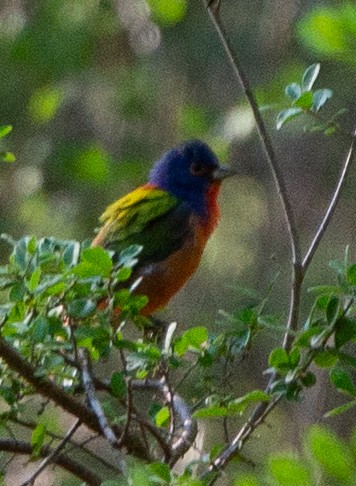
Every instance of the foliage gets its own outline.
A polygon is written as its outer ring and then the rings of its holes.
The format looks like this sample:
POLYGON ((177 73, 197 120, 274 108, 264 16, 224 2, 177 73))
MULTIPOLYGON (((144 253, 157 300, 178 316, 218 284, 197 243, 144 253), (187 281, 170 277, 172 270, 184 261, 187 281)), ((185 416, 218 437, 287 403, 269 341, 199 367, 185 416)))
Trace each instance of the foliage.
MULTIPOLYGON (((134 431, 133 420, 135 413, 132 402, 140 387, 149 391, 151 386, 145 379, 153 380, 157 373, 176 391, 185 379, 199 377, 204 385, 204 401, 199 387, 189 399, 190 403, 200 400, 191 420, 229 420, 230 426, 255 404, 265 403, 269 408, 284 397, 288 400, 300 400, 304 390, 316 384, 316 376, 310 369, 312 364, 329 370, 331 384, 349 401, 329 412, 328 416, 339 414, 356 405, 356 391, 349 370, 356 366, 350 347, 356 341, 356 317, 354 312, 356 293, 355 264, 349 263, 347 253, 343 262, 331 262, 337 274, 337 284, 318 286, 310 289, 316 297, 303 327, 294 337, 290 351, 277 347, 270 352, 268 373, 272 376, 268 391, 253 390, 240 397, 216 389, 210 375, 221 364, 229 370, 234 361, 248 352, 257 333, 273 328, 278 334, 281 324, 278 319, 264 314, 265 301, 229 314, 223 313, 221 333, 211 333, 204 326, 193 327, 174 338, 175 326, 168 328, 164 344, 134 338, 126 321, 130 319, 145 330, 151 324, 138 315, 147 300, 131 291, 136 286, 131 276, 140 253, 140 247, 130 247, 117 256, 101 248, 89 248, 87 242, 66 241, 48 238, 25 237, 16 242, 7 236, 3 236, 13 248, 8 264, 0 267, 0 283, 4 302, 0 307, 1 342, 8 344, 31 366, 37 380, 48 378, 69 397, 83 394, 83 369, 77 349, 86 349, 92 361, 99 363, 118 353, 121 357, 121 364, 114 367, 108 382, 101 382, 94 374, 91 379, 101 389, 111 398, 108 415, 112 424, 125 422, 127 438, 134 431), (119 305, 122 310, 119 317, 114 310, 119 305)), ((43 394, 36 382, 31 382, 21 369, 12 366, 0 345, 0 353, 2 357, 0 394, 3 402, 2 424, 6 427, 25 423, 32 429, 31 442, 33 459, 38 458, 52 431, 41 418, 36 422, 26 423, 28 398, 43 394)), ((169 431, 175 419, 176 435, 183 425, 178 419, 182 412, 171 402, 164 406, 164 401, 145 411, 152 428, 156 428, 167 443, 174 445, 169 431)), ((270 473, 279 484, 288 484, 287 478, 298 470, 299 479, 310 474, 303 464, 289 457, 275 456, 270 459, 270 473)), ((149 468, 153 475, 146 484, 200 484, 188 465, 182 480, 174 476, 164 464, 152 463, 149 468)), ((330 448, 341 447, 334 444, 326 433, 311 431, 309 443, 316 461, 323 465, 327 474, 336 475, 322 452, 327 446, 319 446, 320 441, 330 441, 330 448)), ((197 464, 204 468, 207 460, 217 454, 215 444, 208 454, 201 451, 197 464)), ((226 375, 226 388, 232 378, 226 375)), ((53 398, 59 406, 65 405, 53 398)), ((341 470, 347 473, 346 465, 341 470)))
MULTIPOLYGON (((135 266, 142 250, 134 246, 117 255, 83 242, 47 237, 4 238, 12 247, 11 259, 0 268, 1 450, 28 455, 34 461, 45 458, 44 468, 53 463, 75 474, 88 484, 166 484, 191 486, 213 484, 232 459, 246 468, 250 462, 241 454, 246 442, 280 401, 300 402, 319 379, 314 367, 328 372, 330 384, 340 394, 341 406, 330 405, 326 418, 341 415, 356 406, 356 390, 354 379, 356 265, 348 256, 329 265, 336 273, 336 282, 330 285, 318 266, 318 285, 310 289, 309 299, 301 292, 305 274, 320 242, 317 232, 304 261, 294 250, 292 230, 292 295, 288 310, 279 297, 286 280, 278 276, 265 297, 248 296, 222 311, 213 331, 200 314, 197 324, 186 329, 140 316, 147 297, 136 294, 135 266), (236 377, 236 370, 255 348, 266 347, 273 338, 268 361, 263 367, 269 383, 263 389, 236 377), (197 423, 202 430, 220 429, 223 440, 196 446, 197 423), (80 441, 72 437, 79 426, 96 434, 80 441), (193 459, 186 457, 180 474, 173 466, 190 450, 196 452, 193 459), (56 413, 53 404, 79 420, 68 429, 68 416, 56 413), (276 314, 270 310, 270 297, 279 304, 276 314)), ((6 170, 2 185, 11 197, 2 199, 1 224, 16 230, 17 219, 38 234, 53 233, 79 237, 91 228, 101 206, 117 195, 116 180, 121 180, 123 191, 141 179, 144 164, 175 138, 201 137, 208 141, 220 156, 226 157, 230 142, 237 138, 241 146, 253 132, 247 111, 228 82, 222 87, 221 71, 214 82, 222 52, 213 46, 205 28, 197 28, 198 2, 155 0, 142 1, 136 10, 122 0, 118 16, 113 3, 76 0, 38 0, 22 10, 22 1, 14 4, 16 22, 7 25, 0 15, 1 105, 6 119, 18 122, 16 153, 22 153, 23 163, 6 170), (16 72, 16 82, 5 77, 16 72), (152 55, 162 45, 158 55, 152 55)), ((306 115, 313 121, 306 131, 346 135, 348 142, 353 135, 339 123, 344 110, 327 116, 332 91, 327 88, 315 89, 321 64, 311 64, 296 84, 304 57, 293 50, 293 62, 287 61, 286 42, 277 42, 282 29, 270 34, 270 21, 243 9, 254 9, 254 2, 239 5, 227 2, 205 2, 210 9, 224 3, 224 16, 234 23, 233 41, 240 40, 247 66, 257 68, 256 81, 268 102, 278 101, 285 78, 289 80, 285 92, 288 102, 277 118, 277 130, 293 119, 306 115), (259 67, 265 62, 268 70, 277 68, 274 78, 267 87, 268 75, 259 67), (278 52, 278 69, 267 56, 268 50, 278 52), (268 27, 259 40, 254 23, 268 27), (252 47, 244 53, 248 41, 252 47)), ((248 486, 269 483, 277 485, 353 484, 355 469, 353 436, 348 445, 328 430, 314 425, 306 434, 304 455, 272 453, 262 474, 237 475, 235 485, 248 486)), ((316 7, 297 23, 297 36, 306 46, 329 60, 323 72, 330 86, 355 67, 355 6, 348 4, 336 7, 316 7)), ((310 173, 324 181, 337 152, 335 146, 326 149, 325 164, 311 164, 310 173)), ((255 276, 263 289, 269 277, 266 248, 255 276)), ((342 95, 352 103, 352 82, 334 89, 336 99, 342 95)), ((273 169, 273 162, 262 120, 256 122, 273 169)), ((241 259, 235 240, 225 250, 230 255, 229 264, 241 259)), ((345 179, 341 177, 328 211, 332 215, 345 179)), ((281 9, 279 26, 288 26, 286 15, 289 8, 281 9)), ((0 126, 1 145, 12 126, 0 126)), ((13 153, 3 151, 1 161, 14 162, 13 153)), ((322 238, 330 220, 326 218, 317 230, 322 238)), ((315 142, 302 141, 299 148, 309 152, 315 142)), ((284 184, 278 185, 280 174, 274 173, 278 193, 284 195, 284 184)), ((251 90, 244 88, 252 107, 257 111, 251 90)), ((295 143, 300 135, 291 130, 288 136, 295 143)), ((242 213, 250 214, 250 204, 243 204, 242 213)), ((211 274, 224 273, 217 264, 211 274)), ((238 229, 242 233, 243 221, 238 219, 238 229)), ((249 167, 253 150, 248 146, 249 167)), ((301 225, 297 236, 305 234, 301 225)), ((4 467, 11 468, 11 457, 4 467)))
MULTIPOLYGON (((11 152, 5 151, 7 152, 0 152, 0 162, 6 162, 11 163, 15 161, 15 157, 13 153, 11 152)), ((0 126, 0 139, 4 138, 7 135, 11 132, 13 127, 10 125, 4 125, 0 126)))
POLYGON ((285 93, 291 104, 291 107, 283 110, 278 114, 276 124, 277 130, 281 129, 285 123, 303 114, 311 115, 315 121, 312 126, 308 127, 308 131, 321 131, 326 135, 331 135, 340 127, 335 120, 346 110, 342 110, 334 114, 329 120, 321 120, 317 113, 323 108, 327 101, 334 95, 330 89, 320 89, 313 91, 312 88, 319 74, 321 64, 317 63, 309 66, 304 73, 300 84, 294 83, 288 85, 285 89, 285 93))

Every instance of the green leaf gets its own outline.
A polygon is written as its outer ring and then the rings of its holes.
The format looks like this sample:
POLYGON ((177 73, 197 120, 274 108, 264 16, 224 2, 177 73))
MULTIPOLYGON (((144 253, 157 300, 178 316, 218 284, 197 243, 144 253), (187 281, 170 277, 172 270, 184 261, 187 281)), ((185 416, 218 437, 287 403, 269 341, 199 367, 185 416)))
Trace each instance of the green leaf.
POLYGON ((274 480, 276 480, 279 486, 312 486, 312 480, 310 472, 306 466, 302 462, 302 461, 292 456, 284 454, 276 454, 269 459, 269 470, 274 480))
POLYGON ((297 107, 293 107, 284 110, 280 112, 277 116, 276 125, 276 130, 280 130, 285 123, 295 118, 301 114, 303 113, 303 112, 302 108, 297 107))
POLYGON ((322 295, 327 295, 341 293, 341 291, 339 287, 330 285, 319 285, 309 288, 308 287, 308 292, 311 292, 316 293, 322 295))
POLYGON ((32 453, 32 457, 37 458, 40 456, 40 452, 42 447, 43 446, 47 431, 47 429, 46 425, 42 423, 38 423, 32 433, 31 439, 32 453))
POLYGON ((332 96, 333 94, 332 90, 328 89, 318 89, 320 90, 316 90, 313 94, 313 111, 318 112, 326 103, 332 96))
POLYGON ((289 369, 290 365, 289 358, 287 353, 284 349, 280 348, 273 349, 269 356, 269 365, 279 371, 289 369))
POLYGON ((255 390, 250 392, 243 396, 233 400, 228 403, 228 409, 229 415, 233 414, 242 413, 248 405, 258 402, 263 402, 270 401, 271 397, 268 394, 261 390, 255 390))
POLYGON ((334 385, 338 391, 356 397, 356 390, 350 375, 345 369, 338 366, 333 368, 330 373, 330 380, 334 385))
POLYGON ((290 352, 289 355, 289 361, 292 368, 295 368, 299 363, 301 355, 300 350, 298 347, 293 347, 290 352))
POLYGON ((169 466, 165 464, 159 462, 155 462, 148 465, 148 469, 150 473, 155 477, 149 479, 156 480, 156 478, 160 480, 161 480, 161 484, 170 484, 171 478, 171 474, 169 466))
POLYGON ((116 273, 115 278, 118 282, 122 282, 126 281, 131 277, 132 273, 132 268, 126 267, 122 267, 124 268, 120 268, 118 272, 116 273))
POLYGON ((24 298, 26 294, 26 288, 24 284, 24 282, 16 282, 12 287, 10 291, 9 298, 10 301, 22 301, 24 298))
POLYGON ((36 343, 44 342, 45 338, 50 334, 50 327, 49 322, 47 318, 43 316, 38 316, 32 321, 31 326, 31 332, 32 340, 36 343))
POLYGON ((35 290, 38 286, 40 281, 42 272, 40 267, 37 267, 32 274, 27 286, 30 291, 31 291, 35 290))
POLYGON ((339 315, 340 307, 340 303, 338 298, 336 297, 330 297, 326 310, 326 315, 327 321, 330 326, 334 325, 339 315))
POLYGON ((27 251, 30 255, 34 255, 36 251, 37 247, 37 241, 36 237, 32 236, 28 241, 26 246, 27 250, 27 251))
POLYGON ((114 396, 118 398, 122 399, 126 396, 127 387, 125 379, 123 372, 114 372, 111 377, 111 383, 110 381, 111 390, 114 396))
POLYGON ((0 160, 3 162, 8 163, 12 163, 16 161, 16 159, 15 155, 11 152, 0 152, 0 160))
POLYGON ((201 350, 202 345, 208 341, 208 332, 206 327, 200 326, 190 328, 190 329, 183 333, 183 335, 178 338, 174 343, 174 351, 178 356, 182 356, 190 348, 197 350, 201 350))
POLYGON ((304 110, 310 110, 310 109, 313 105, 313 96, 312 92, 308 91, 304 91, 298 99, 294 101, 293 105, 300 108, 304 110))
POLYGON ((310 387, 314 386, 316 382, 316 378, 315 374, 309 371, 300 377, 300 379, 301 383, 306 387, 310 387))
POLYGON ((193 417, 197 419, 206 418, 213 418, 224 417, 228 416, 228 411, 227 407, 226 407, 214 405, 206 407, 200 409, 193 413, 193 417))
POLYGON ((337 363, 339 359, 337 354, 335 351, 329 350, 325 350, 321 351, 318 351, 314 358, 314 361, 316 365, 322 368, 329 368, 337 363))
POLYGON ((297 100, 300 96, 302 92, 301 87, 299 84, 295 83, 290 83, 285 89, 285 95, 293 101, 297 100))
POLYGON ((70 242, 66 247, 63 253, 62 258, 64 265, 68 268, 78 264, 79 257, 80 253, 80 246, 79 242, 70 242))
POLYGON ((347 273, 347 277, 348 283, 350 283, 352 285, 356 285, 356 264, 354 264, 349 267, 348 266, 347 273))
POLYGON ((156 426, 161 427, 166 426, 169 420, 170 416, 170 412, 168 407, 166 406, 164 406, 158 411, 155 417, 155 422, 156 426))
POLYGON ((352 408, 356 406, 356 400, 354 400, 346 403, 340 406, 335 408, 324 414, 324 417, 327 418, 336 416, 346 412, 352 408))
POLYGON ((317 78, 320 71, 320 63, 317 63, 310 65, 305 71, 302 78, 302 90, 305 91, 309 91, 312 89, 313 85, 317 78))
POLYGON ((99 276, 105 278, 109 278, 113 266, 112 261, 107 251, 100 247, 93 247, 85 249, 82 253, 80 263, 73 268, 71 272, 80 277, 85 278, 99 276))
POLYGON ((81 299, 76 299, 68 303, 67 307, 67 311, 68 315, 74 318, 78 319, 87 317, 94 313, 96 308, 97 304, 94 300, 90 299, 83 298, 81 299))
POLYGON ((313 458, 317 461, 327 474, 341 481, 349 481, 354 477, 354 473, 352 465, 352 459, 349 449, 346 444, 337 439, 335 435, 326 429, 316 425, 313 425, 309 430, 307 436, 307 448, 311 451, 313 458))
POLYGON ((13 306, 9 314, 9 316, 7 322, 10 323, 16 322, 20 322, 24 320, 26 315, 26 307, 24 303, 20 301, 13 306))
POLYGON ((0 138, 2 138, 4 137, 11 132, 13 128, 12 125, 4 125, 0 126, 0 138))
POLYGON ((187 0, 174 0, 174 3, 170 0, 148 0, 148 4, 151 10, 153 16, 158 23, 167 26, 172 26, 183 20, 187 10, 187 0))

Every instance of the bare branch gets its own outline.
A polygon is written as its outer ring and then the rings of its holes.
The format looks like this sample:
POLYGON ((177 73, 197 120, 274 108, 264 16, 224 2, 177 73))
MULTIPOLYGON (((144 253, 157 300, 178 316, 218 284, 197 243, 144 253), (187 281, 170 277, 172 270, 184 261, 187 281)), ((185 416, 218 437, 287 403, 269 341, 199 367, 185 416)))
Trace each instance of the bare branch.
POLYGON ((31 486, 35 480, 50 464, 55 462, 57 457, 62 451, 75 433, 81 425, 81 421, 77 420, 69 430, 55 449, 53 449, 51 453, 44 460, 40 465, 37 470, 33 473, 29 479, 24 482, 21 486, 31 486))
MULTIPOLYGON (((121 445, 118 440, 113 430, 109 425, 100 403, 96 396, 96 392, 91 375, 90 364, 87 350, 83 348, 78 348, 77 353, 80 364, 83 384, 85 390, 88 403, 91 409, 97 418, 101 431, 104 436, 115 451, 116 458, 121 472, 125 475, 127 471, 126 463, 122 455, 118 450, 121 445)), ((125 432, 122 432, 122 439, 125 438, 123 434, 125 432)))
MULTIPOLYGON (((82 463, 77 462, 63 454, 57 454, 53 461, 54 464, 66 470, 91 486, 100 486, 101 482, 100 477, 90 471, 82 465, 82 463)), ((33 451, 31 445, 26 442, 17 440, 0 438, 0 451, 8 452, 18 454, 31 455, 33 451)), ((52 450, 48 446, 43 446, 40 451, 40 457, 46 457, 52 454, 52 450)))
POLYGON ((190 411, 187 405, 179 395, 175 393, 172 395, 170 390, 166 383, 164 378, 157 380, 150 379, 146 380, 132 380, 132 386, 134 389, 141 390, 154 389, 160 392, 168 402, 171 402, 175 413, 181 422, 182 432, 181 431, 179 437, 172 445, 169 463, 172 467, 187 451, 192 446, 197 434, 197 425, 196 421, 192 416, 190 411))
MULTIPOLYGON (((338 202, 340 198, 341 191, 344 185, 350 166, 353 156, 355 141, 353 137, 351 145, 348 151, 336 188, 326 211, 323 219, 307 251, 302 264, 303 270, 305 273, 325 233, 333 215, 337 206, 338 202)), ((356 127, 353 133, 354 138, 356 135, 356 127)))
POLYGON ((267 160, 282 205, 289 234, 293 262, 298 262, 300 259, 299 241, 293 213, 284 179, 278 164, 272 144, 269 137, 263 120, 249 82, 241 65, 236 52, 232 46, 229 39, 224 30, 219 16, 221 1, 203 0, 213 24, 220 38, 221 43, 224 48, 234 72, 241 86, 253 112, 259 136, 265 156, 267 160))

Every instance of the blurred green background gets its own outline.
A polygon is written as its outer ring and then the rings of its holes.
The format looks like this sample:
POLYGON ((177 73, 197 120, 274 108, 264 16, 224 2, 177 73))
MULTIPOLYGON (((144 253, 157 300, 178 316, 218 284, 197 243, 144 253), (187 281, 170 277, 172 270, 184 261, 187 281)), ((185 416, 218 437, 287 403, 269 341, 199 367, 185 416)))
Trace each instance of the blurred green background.
MULTIPOLYGON (((289 278, 289 250, 283 214, 256 133, 251 113, 200 0, 0 0, 0 124, 13 124, 14 130, 2 143, 17 156, 17 163, 0 165, 0 230, 15 237, 30 234, 82 239, 92 236, 99 217, 106 205, 144 181, 153 162, 166 149, 185 139, 200 138, 209 143, 222 161, 238 168, 238 177, 226 183, 221 193, 222 221, 206 250, 199 273, 174 300, 163 315, 178 321, 181 329, 189 325, 219 326, 219 308, 231 312, 250 301, 241 288, 250 287, 265 295, 271 282, 275 281, 269 304, 270 310, 280 316, 282 325, 286 314, 289 278)), ((354 4, 339 1, 277 0, 223 0, 222 18, 246 70, 260 104, 270 108, 263 113, 291 196, 303 249, 307 247, 333 190, 348 144, 344 138, 303 133, 303 126, 311 122, 297 119, 278 132, 274 128, 277 111, 285 106, 284 86, 299 79, 307 65, 320 61, 322 65, 317 87, 332 88, 334 96, 325 110, 326 116, 344 108, 349 108, 342 120, 345 129, 351 130, 356 111, 356 8, 354 4)), ((342 257, 346 244, 351 244, 351 255, 356 256, 354 244, 356 209, 353 170, 342 197, 339 208, 311 268, 307 284, 328 283, 334 277, 327 267, 328 260, 342 257)), ((299 426, 320 419, 330 407, 330 394, 316 385, 301 406, 288 406, 274 437, 276 449, 280 442, 298 443, 299 426)), ((265 382, 260 373, 271 345, 277 345, 279 334, 266 332, 260 339, 250 357, 235 370, 240 392, 265 382)), ((0 242, 0 260, 6 261, 9 247, 0 242)), ((345 426, 341 419, 328 419, 342 430, 345 426)), ((312 298, 305 295, 305 310, 312 298)))

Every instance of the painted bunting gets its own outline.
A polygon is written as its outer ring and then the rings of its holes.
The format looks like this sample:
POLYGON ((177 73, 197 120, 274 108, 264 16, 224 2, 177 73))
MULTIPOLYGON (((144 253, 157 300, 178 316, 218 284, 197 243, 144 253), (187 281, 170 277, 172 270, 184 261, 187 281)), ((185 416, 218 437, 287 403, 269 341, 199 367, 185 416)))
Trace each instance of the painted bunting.
POLYGON ((219 208, 217 199, 221 181, 236 172, 231 169, 221 165, 207 144, 197 140, 193 140, 182 144, 166 152, 155 164, 149 175, 149 181, 107 207, 100 219, 103 225, 93 242, 93 246, 101 246, 118 252, 133 244, 143 245, 143 249, 130 281, 143 277, 134 292, 148 296, 148 304, 142 309, 141 314, 148 316, 156 310, 165 306, 168 302, 195 272, 199 264, 206 242, 216 227, 219 217, 219 208))

